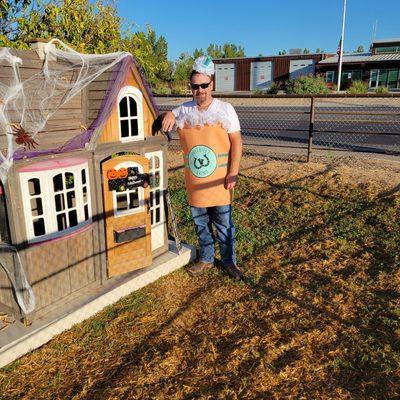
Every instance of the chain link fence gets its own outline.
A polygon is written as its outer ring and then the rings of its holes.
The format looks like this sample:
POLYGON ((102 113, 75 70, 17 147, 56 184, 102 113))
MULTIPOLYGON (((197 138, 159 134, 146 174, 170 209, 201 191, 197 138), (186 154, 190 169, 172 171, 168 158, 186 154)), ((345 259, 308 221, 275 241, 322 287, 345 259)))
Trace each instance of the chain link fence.
MULTIPOLYGON (((237 111, 241 125, 245 154, 303 161, 309 161, 315 158, 322 159, 328 157, 329 159, 353 156, 358 153, 367 154, 371 153, 395 157, 400 155, 400 94, 380 95, 373 94, 357 96, 337 95, 323 96, 268 96, 260 97, 244 96, 224 97, 223 100, 231 103, 237 111)), ((160 112, 165 112, 188 100, 188 98, 158 98, 160 112)), ((178 136, 173 131, 170 146, 172 152, 180 151, 178 136)))

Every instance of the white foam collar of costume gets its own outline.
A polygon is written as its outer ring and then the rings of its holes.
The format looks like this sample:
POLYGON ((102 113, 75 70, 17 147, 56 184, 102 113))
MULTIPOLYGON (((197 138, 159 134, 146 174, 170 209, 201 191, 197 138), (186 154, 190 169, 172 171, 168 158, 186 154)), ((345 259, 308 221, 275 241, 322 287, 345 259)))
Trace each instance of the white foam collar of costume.
POLYGON ((216 112, 212 110, 200 111, 195 106, 190 112, 180 115, 176 118, 176 122, 177 128, 182 129, 185 125, 191 127, 199 126, 202 127, 205 125, 215 125, 220 123, 224 129, 229 130, 231 124, 225 113, 221 112, 216 112))

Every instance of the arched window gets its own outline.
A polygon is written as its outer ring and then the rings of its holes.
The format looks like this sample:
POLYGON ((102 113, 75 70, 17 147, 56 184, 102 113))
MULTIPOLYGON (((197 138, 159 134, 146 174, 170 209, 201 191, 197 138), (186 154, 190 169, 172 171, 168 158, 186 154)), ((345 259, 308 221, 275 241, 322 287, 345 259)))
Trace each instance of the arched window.
MULTIPOLYGON (((114 215, 118 216, 137 213, 138 212, 142 212, 144 209, 144 190, 142 187, 138 187, 129 189, 122 187, 114 191, 113 190, 114 211, 114 215)), ((143 173, 143 169, 141 165, 132 161, 126 161, 115 166, 116 171, 121 168, 136 168, 138 173, 143 173)))
POLYGON ((118 97, 118 106, 119 128, 120 137, 121 141, 143 140, 144 136, 143 117, 143 96, 140 90, 132 86, 125 86, 120 91, 118 97))

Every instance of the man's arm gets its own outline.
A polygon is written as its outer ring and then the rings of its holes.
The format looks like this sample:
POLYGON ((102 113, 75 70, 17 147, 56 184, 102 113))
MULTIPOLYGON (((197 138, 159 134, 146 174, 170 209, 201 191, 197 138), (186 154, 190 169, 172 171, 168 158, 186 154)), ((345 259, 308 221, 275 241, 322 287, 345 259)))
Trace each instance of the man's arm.
POLYGON ((235 187, 237 181, 242 153, 242 140, 240 131, 236 132, 229 133, 229 137, 231 144, 230 153, 230 162, 228 172, 225 179, 225 188, 229 190, 235 187))
POLYGON ((170 132, 173 128, 175 124, 175 116, 173 112, 172 111, 168 111, 170 112, 165 113, 162 118, 162 130, 165 132, 170 132))

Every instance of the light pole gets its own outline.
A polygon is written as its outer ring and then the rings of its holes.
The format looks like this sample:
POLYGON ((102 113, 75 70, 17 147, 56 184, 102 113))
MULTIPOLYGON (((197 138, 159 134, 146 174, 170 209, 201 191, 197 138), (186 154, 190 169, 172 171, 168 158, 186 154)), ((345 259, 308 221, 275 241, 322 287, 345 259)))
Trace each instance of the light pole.
POLYGON ((345 25, 346 8, 346 4, 347 0, 344 0, 343 7, 342 29, 342 30, 340 42, 340 47, 338 63, 338 81, 337 92, 338 94, 340 90, 341 78, 342 68, 343 48, 344 39, 345 25))

